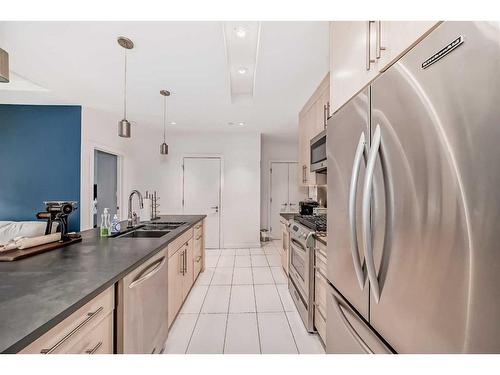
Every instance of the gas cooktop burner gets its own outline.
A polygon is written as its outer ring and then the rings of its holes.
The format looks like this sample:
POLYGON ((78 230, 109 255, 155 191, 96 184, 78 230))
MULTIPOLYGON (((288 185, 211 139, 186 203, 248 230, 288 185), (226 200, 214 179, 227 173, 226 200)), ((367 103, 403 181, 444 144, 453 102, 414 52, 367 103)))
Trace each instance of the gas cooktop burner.
POLYGON ((327 215, 296 215, 293 219, 310 229, 316 232, 327 232, 327 215))

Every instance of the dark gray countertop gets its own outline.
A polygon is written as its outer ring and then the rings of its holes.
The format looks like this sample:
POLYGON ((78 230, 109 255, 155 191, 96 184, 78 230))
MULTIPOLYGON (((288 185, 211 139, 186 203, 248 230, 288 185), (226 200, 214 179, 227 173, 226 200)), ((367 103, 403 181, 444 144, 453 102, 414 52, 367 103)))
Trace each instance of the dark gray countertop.
MULTIPOLYGON (((82 242, 28 258, 12 262, 0 262, 0 353, 16 353, 52 328, 90 300, 122 278, 132 270, 162 249, 169 243, 205 217, 205 215, 170 215, 161 217, 159 221, 183 221, 188 222, 160 238, 100 238, 97 229, 82 232, 82 242)), ((121 223, 123 228, 127 223, 121 223)))

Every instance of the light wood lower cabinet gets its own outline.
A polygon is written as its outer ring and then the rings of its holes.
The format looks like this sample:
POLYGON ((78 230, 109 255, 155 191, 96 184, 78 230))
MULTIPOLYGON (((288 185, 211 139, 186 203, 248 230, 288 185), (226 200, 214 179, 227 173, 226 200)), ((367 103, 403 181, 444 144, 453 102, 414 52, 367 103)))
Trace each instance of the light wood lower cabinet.
POLYGON ((282 233, 282 238, 280 252, 282 267, 288 277, 289 255, 289 234, 288 221, 282 217, 280 217, 280 221, 282 233))
POLYGON ((204 253, 204 246, 205 242, 204 239, 203 222, 201 222, 195 225, 194 232, 193 245, 194 279, 196 279, 200 272, 204 270, 204 260, 205 262, 204 253))
POLYGON ((323 342, 326 343, 326 308, 327 298, 328 282, 326 278, 327 268, 326 245, 316 239, 315 258, 315 283, 314 306, 314 324, 323 342))
POLYGON ((19 352, 22 354, 113 354, 113 321, 114 299, 114 285, 100 294, 61 322, 25 348, 19 352))
POLYGON ((168 279, 168 326, 170 327, 175 319, 192 287, 198 275, 204 267, 204 225, 202 220, 191 229, 182 235, 168 247, 169 258, 168 263, 169 272, 168 279))
POLYGON ((182 286, 183 282, 183 263, 184 252, 178 249, 178 251, 169 257, 168 264, 168 326, 170 327, 182 305, 183 301, 183 290, 182 286))

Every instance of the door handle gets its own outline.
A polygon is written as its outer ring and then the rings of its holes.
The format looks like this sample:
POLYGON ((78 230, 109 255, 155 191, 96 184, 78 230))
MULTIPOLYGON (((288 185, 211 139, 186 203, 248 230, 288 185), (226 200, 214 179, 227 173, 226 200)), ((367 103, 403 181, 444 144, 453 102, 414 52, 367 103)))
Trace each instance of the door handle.
POLYGON ((351 324, 343 312, 339 302, 335 296, 331 292, 330 294, 333 300, 333 304, 335 309, 349 333, 352 337, 361 347, 367 354, 375 354, 368 345, 364 341, 351 324))
POLYGON ((386 47, 381 45, 381 31, 382 33, 381 26, 381 21, 377 21, 376 23, 377 25, 376 44, 376 57, 378 60, 381 56, 381 51, 387 50, 386 49, 386 47))
POLYGON ((363 131, 360 136, 354 159, 349 190, 349 197, 348 206, 351 242, 351 250, 354 268, 361 290, 364 290, 365 276, 361 264, 358 248, 358 244, 356 226, 357 228, 356 219, 356 207, 357 187, 359 172, 362 160, 364 157, 366 163, 366 156, 367 150, 366 145, 365 134, 363 131))
POLYGON ((166 261, 166 257, 164 256, 154 262, 143 270, 137 277, 129 286, 129 289, 131 289, 150 278, 151 277, 164 265, 166 261))
POLYGON ((370 225, 370 214, 373 178, 376 159, 381 145, 381 134, 380 127, 377 123, 373 138, 370 153, 368 159, 363 190, 362 219, 365 261, 367 266, 368 276, 370 283, 370 288, 377 304, 380 299, 380 290, 378 280, 376 273, 373 252, 372 235, 370 225))
POLYGON ((367 30, 366 34, 367 38, 366 43, 366 70, 369 71, 371 67, 371 63, 375 63, 377 61, 371 58, 371 27, 372 23, 375 23, 375 21, 367 21, 367 30))

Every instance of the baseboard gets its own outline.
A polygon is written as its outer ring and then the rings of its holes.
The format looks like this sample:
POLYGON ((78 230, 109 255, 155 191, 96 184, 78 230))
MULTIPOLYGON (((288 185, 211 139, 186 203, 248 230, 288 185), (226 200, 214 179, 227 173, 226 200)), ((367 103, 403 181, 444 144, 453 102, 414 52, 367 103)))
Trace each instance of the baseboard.
POLYGON ((229 249, 248 248, 260 248, 261 246, 260 242, 253 242, 251 243, 228 243, 224 244, 223 248, 229 249))

